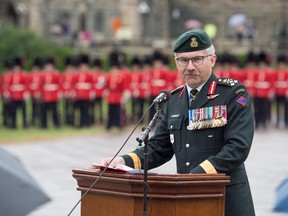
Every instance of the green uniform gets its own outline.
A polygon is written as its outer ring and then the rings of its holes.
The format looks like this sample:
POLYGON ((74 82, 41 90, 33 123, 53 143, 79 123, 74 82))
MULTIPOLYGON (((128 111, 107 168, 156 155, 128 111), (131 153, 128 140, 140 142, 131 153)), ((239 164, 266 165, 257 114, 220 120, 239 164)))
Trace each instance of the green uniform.
MULTIPOLYGON (((187 173, 224 173, 231 176, 231 181, 226 190, 226 201, 225 216, 255 216, 254 209, 248 180, 245 169, 244 163, 249 153, 253 138, 254 132, 254 119, 251 102, 245 87, 234 79, 219 79, 213 73, 189 107, 189 100, 186 86, 181 87, 173 91, 170 99, 166 104, 164 109, 163 116, 148 144, 149 151, 148 162, 149 169, 157 167, 170 160, 175 153, 177 164, 177 172, 182 174, 187 173)), ((144 163, 143 146, 128 154, 123 156, 127 165, 136 168, 143 168, 144 163)))

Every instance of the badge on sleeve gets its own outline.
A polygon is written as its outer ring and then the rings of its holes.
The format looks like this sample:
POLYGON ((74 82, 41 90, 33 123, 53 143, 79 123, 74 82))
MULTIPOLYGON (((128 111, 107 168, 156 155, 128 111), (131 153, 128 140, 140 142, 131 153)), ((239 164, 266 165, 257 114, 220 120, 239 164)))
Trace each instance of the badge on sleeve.
POLYGON ((246 106, 247 102, 247 99, 243 96, 242 96, 239 98, 237 99, 239 100, 235 101, 243 106, 246 106))

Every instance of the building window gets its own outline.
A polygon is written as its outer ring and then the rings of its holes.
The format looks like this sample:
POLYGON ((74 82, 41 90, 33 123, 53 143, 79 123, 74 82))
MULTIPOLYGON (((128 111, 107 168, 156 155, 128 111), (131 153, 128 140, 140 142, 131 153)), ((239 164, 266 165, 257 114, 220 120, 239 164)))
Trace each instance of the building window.
POLYGON ((94 27, 95 29, 94 28, 95 31, 100 33, 104 32, 104 16, 102 11, 97 11, 99 12, 96 12, 94 19, 94 27))

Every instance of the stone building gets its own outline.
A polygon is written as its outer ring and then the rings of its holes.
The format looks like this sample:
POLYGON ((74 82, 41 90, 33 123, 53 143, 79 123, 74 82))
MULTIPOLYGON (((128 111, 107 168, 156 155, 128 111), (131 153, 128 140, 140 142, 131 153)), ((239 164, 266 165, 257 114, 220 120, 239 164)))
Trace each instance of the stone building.
POLYGON ((213 38, 219 52, 227 51, 237 53, 244 53, 252 49, 256 51, 265 50, 274 53, 287 52, 288 0, 274 0, 272 4, 262 0, 165 0, 158 1, 154 0, 40 0, 0 0, 11 5, 9 14, 0 11, 0 19, 5 21, 0 22, 0 28, 8 22, 7 16, 21 27, 31 29, 60 43, 72 43, 80 39, 81 44, 89 48, 93 45, 93 50, 102 49, 112 44, 121 44, 132 52, 147 51, 152 48, 159 47, 166 49, 170 52, 172 43, 178 35, 189 28, 205 28, 213 38))

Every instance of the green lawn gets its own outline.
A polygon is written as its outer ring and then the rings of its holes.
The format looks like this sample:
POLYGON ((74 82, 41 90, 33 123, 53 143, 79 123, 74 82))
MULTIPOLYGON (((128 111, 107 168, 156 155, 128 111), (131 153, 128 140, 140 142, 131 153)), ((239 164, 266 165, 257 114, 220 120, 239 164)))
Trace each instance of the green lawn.
MULTIPOLYGON (((19 109, 16 115, 20 115, 17 118, 17 129, 11 130, 13 129, 7 129, 2 126, 3 117, 2 114, 2 102, 0 99, 0 144, 5 144, 16 143, 27 142, 56 139, 64 137, 92 135, 107 133, 104 123, 103 125, 95 125, 88 128, 78 128, 70 127, 65 125, 59 128, 54 128, 53 126, 51 117, 49 118, 48 123, 48 129, 41 129, 34 127, 30 127, 29 124, 31 117, 31 101, 27 101, 27 117, 28 129, 23 129, 22 126, 21 113, 19 109)), ((128 118, 130 117, 131 109, 131 104, 130 100, 126 105, 127 108, 126 113, 128 118)), ((104 102, 103 116, 106 121, 107 119, 107 104, 104 102)), ((61 100, 59 107, 61 115, 63 112, 63 105, 61 100)), ((129 131, 133 125, 128 125, 126 129, 129 131)), ((63 114, 60 121, 63 122, 63 114)), ((147 103, 146 108, 149 107, 147 103)))
POLYGON ((11 130, 13 129, 10 129, 0 128, 0 144, 8 144, 13 143, 28 142, 33 141, 48 140, 59 139, 57 138, 68 137, 90 135, 95 135, 103 133, 106 133, 105 127, 99 126, 95 127, 85 128, 86 129, 68 127, 56 128, 50 127, 52 128, 44 129, 33 128, 23 129, 22 128, 11 130))

